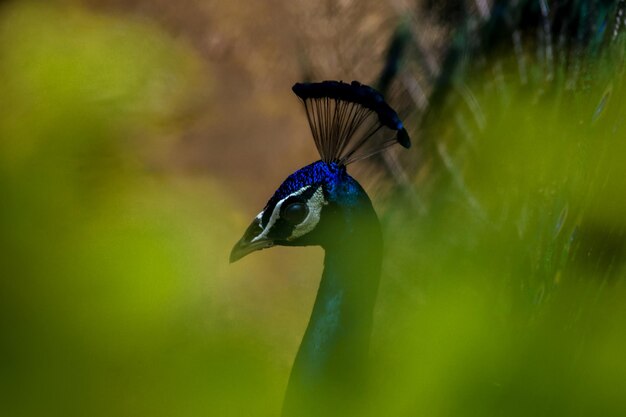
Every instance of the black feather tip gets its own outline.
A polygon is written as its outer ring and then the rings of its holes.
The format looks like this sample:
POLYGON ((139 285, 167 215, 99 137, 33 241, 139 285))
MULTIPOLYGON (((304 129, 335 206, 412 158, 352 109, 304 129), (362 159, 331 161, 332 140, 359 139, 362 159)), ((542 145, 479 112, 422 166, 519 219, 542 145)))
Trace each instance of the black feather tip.
POLYGON ((304 104, 313 136, 322 160, 329 162, 338 162, 345 165, 351 162, 371 156, 396 143, 406 148, 410 148, 410 140, 408 134, 396 112, 386 103, 383 96, 373 88, 355 81, 349 84, 339 81, 324 81, 317 83, 296 83, 292 89, 304 104))

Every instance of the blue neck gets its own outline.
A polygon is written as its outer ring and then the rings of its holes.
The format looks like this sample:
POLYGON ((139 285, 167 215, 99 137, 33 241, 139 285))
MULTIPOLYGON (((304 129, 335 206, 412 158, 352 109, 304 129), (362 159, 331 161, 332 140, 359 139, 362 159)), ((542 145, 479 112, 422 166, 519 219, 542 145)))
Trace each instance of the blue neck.
POLYGON ((379 283, 382 253, 382 239, 378 220, 369 200, 364 192, 355 200, 357 204, 340 216, 341 227, 342 234, 333 238, 330 244, 324 246, 325 252, 324 271, 311 317, 292 369, 283 412, 284 416, 322 415, 337 414, 336 406, 358 395, 359 387, 364 381, 374 305, 379 283))

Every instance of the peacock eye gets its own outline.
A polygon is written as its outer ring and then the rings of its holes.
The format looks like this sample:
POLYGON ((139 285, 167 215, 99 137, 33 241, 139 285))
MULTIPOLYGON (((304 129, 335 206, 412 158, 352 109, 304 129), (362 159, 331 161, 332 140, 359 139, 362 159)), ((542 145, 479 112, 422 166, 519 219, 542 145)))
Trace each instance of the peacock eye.
POLYGON ((300 224, 304 220, 308 214, 309 210, 306 204, 299 202, 295 202, 286 206, 283 210, 281 217, 290 223, 294 225, 300 224))

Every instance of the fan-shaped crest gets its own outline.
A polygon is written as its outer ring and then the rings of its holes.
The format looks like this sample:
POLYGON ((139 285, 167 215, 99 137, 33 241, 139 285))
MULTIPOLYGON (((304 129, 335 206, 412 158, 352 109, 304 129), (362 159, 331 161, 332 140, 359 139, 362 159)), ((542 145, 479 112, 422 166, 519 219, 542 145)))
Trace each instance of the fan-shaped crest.
POLYGON ((339 81, 325 81, 318 83, 296 83, 292 89, 304 104, 312 134, 322 160, 326 162, 337 162, 344 165, 374 155, 397 142, 406 148, 410 147, 409 136, 397 114, 384 100, 383 96, 373 88, 355 81, 349 84, 339 81))

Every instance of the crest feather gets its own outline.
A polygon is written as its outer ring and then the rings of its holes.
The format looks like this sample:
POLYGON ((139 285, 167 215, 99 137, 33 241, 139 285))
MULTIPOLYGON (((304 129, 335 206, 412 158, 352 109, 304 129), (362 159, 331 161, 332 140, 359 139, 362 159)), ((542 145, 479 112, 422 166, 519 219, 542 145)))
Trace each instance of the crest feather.
POLYGON ((399 143, 406 148, 410 147, 409 136, 397 114, 384 100, 383 96, 373 88, 355 81, 349 84, 339 81, 325 81, 317 83, 297 83, 291 88, 304 104, 312 134, 321 159, 326 162, 335 162, 346 165, 357 160, 363 159, 380 152, 395 143, 399 143))

